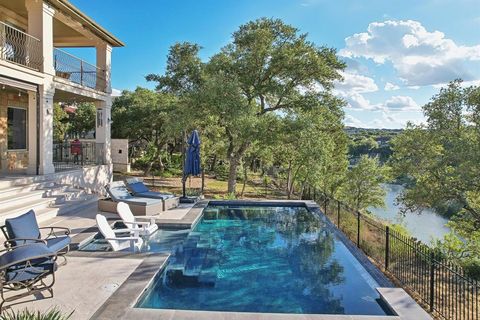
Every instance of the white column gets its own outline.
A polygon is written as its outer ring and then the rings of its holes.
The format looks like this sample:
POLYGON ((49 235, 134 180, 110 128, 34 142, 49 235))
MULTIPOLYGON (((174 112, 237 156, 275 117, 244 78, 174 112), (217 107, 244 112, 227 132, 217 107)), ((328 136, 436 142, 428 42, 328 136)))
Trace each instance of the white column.
POLYGON ((40 93, 40 109, 39 116, 40 114, 39 122, 40 126, 39 131, 40 136, 39 139, 39 151, 40 157, 39 170, 39 174, 48 174, 54 172, 53 159, 53 102, 54 90, 42 86, 40 93))
POLYGON ((105 84, 101 81, 97 81, 97 90, 104 91, 111 94, 111 55, 112 47, 106 43, 103 42, 96 45, 96 65, 99 69, 97 73, 97 77, 105 77, 105 84))
POLYGON ((109 97, 107 101, 97 101, 95 104, 97 109, 96 118, 96 131, 95 135, 96 141, 97 155, 100 157, 104 164, 108 165, 112 165, 111 152, 111 101, 109 97))
POLYGON ((37 147, 36 149, 37 141, 37 115, 36 111, 37 107, 37 92, 28 91, 28 117, 27 115, 28 123, 28 163, 27 174, 36 174, 37 156, 37 147))
POLYGON ((53 60, 53 16, 55 12, 54 9, 42 0, 26 0, 25 4, 28 12, 28 33, 41 40, 43 59, 43 72, 51 75, 55 75, 53 60))

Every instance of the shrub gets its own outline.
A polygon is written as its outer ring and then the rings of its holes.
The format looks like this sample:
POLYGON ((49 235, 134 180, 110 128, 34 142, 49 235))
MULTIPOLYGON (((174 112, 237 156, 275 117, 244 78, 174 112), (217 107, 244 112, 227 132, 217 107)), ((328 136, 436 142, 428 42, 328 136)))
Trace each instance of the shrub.
POLYGON ((66 320, 70 318, 74 312, 74 311, 67 315, 61 312, 59 309, 55 308, 43 312, 39 311, 31 311, 25 308, 26 309, 16 311, 10 310, 3 312, 0 316, 0 320, 66 320))

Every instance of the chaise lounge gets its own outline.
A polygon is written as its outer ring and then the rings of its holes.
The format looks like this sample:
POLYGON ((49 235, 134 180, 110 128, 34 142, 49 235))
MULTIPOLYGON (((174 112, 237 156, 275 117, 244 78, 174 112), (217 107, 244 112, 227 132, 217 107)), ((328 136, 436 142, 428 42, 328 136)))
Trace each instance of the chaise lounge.
POLYGON ((143 181, 137 178, 127 178, 126 181, 126 185, 129 190, 134 196, 139 197, 157 199, 161 199, 164 204, 164 211, 174 208, 178 207, 179 203, 179 197, 175 197, 172 193, 164 193, 152 191, 143 183, 143 181))
POLYGON ((111 212, 115 213, 119 202, 126 202, 135 216, 152 216, 157 215, 164 211, 164 204, 162 200, 142 197, 132 196, 122 181, 115 181, 106 186, 106 190, 112 201, 99 200, 99 209, 102 211, 111 212))

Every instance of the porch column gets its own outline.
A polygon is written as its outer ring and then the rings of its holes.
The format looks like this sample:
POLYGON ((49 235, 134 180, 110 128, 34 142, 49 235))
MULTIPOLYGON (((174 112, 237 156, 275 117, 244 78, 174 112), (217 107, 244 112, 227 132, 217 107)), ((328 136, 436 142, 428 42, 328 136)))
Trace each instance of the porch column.
POLYGON ((36 149, 37 142, 37 111, 36 113, 37 106, 37 93, 32 91, 28 91, 28 117, 27 115, 28 123, 28 161, 27 174, 36 174, 37 156, 37 147, 36 149))
POLYGON ((39 174, 45 174, 54 173, 53 158, 53 103, 54 89, 48 88, 47 90, 43 85, 40 94, 40 103, 39 134, 40 132, 39 141, 39 154, 40 152, 39 174))
POLYGON ((100 91, 105 91, 103 92, 111 93, 111 82, 110 78, 111 66, 111 55, 112 47, 106 43, 103 42, 96 45, 96 66, 99 68, 97 72, 97 79, 96 89, 100 91), (98 79, 106 79, 100 81, 98 79))
POLYGON ((53 59, 53 17, 55 10, 48 4, 41 0, 26 0, 25 4, 28 12, 28 33, 41 40, 43 59, 43 66, 42 71, 47 74, 54 76, 55 74, 53 59))
POLYGON ((97 153, 97 160, 100 160, 103 164, 110 165, 112 164, 111 153, 111 101, 109 97, 107 101, 99 101, 95 102, 96 108, 96 131, 95 133, 97 153))

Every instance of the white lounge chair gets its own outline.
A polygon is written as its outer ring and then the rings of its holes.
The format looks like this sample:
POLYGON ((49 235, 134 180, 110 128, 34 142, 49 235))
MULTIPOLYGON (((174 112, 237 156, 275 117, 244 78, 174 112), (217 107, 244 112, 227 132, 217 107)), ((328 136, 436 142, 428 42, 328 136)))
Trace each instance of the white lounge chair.
POLYGON ((139 218, 134 216, 128 204, 124 202, 119 202, 117 205, 117 212, 120 217, 122 222, 126 225, 127 228, 141 229, 140 234, 142 236, 148 236, 158 230, 158 227, 155 221, 155 216, 142 216, 141 219, 148 219, 151 221, 139 221, 139 218))
POLYGON ((112 229, 106 218, 102 214, 97 214, 96 217, 97 226, 103 236, 109 243, 114 251, 124 250, 128 248, 133 251, 140 251, 142 247, 143 243, 143 239, 139 235, 140 229, 132 229, 134 228, 126 229, 112 229), (117 236, 117 233, 128 233, 128 236, 117 236))

